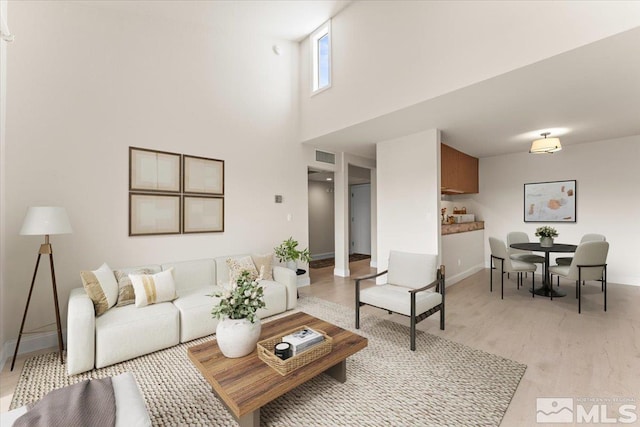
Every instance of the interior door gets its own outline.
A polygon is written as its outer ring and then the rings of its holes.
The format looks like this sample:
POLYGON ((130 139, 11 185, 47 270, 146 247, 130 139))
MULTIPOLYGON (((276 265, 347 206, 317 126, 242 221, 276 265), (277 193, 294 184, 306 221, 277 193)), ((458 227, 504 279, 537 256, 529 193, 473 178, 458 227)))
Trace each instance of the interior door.
POLYGON ((355 253, 371 255, 371 184, 351 185, 351 223, 350 232, 351 238, 350 253, 355 253))

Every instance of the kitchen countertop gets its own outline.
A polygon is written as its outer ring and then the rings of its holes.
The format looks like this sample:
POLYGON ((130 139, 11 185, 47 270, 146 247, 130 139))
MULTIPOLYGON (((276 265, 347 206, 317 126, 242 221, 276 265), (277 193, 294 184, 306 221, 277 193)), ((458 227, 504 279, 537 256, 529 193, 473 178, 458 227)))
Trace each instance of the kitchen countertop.
POLYGON ((480 230, 484 229, 484 221, 477 221, 473 222, 464 223, 448 224, 442 224, 441 229, 441 235, 444 235, 460 233, 473 231, 480 230))

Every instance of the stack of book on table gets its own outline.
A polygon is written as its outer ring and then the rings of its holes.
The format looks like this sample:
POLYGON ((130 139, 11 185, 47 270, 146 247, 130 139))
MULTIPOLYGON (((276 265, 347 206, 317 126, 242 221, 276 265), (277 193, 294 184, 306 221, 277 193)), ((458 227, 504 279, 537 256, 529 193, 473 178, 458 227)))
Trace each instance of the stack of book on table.
POLYGON ((303 352, 324 341, 324 336, 318 332, 310 328, 305 328, 282 337, 282 341, 290 344, 292 349, 292 355, 294 356, 303 352))

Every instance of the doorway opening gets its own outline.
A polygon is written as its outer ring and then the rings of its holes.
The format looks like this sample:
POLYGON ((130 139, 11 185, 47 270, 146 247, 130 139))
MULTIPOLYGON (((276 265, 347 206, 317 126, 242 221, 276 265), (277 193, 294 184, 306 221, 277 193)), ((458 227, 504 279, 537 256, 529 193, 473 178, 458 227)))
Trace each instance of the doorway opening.
POLYGON ((334 176, 334 172, 321 170, 312 168, 308 168, 308 218, 309 240, 309 249, 311 256, 310 268, 319 268, 317 266, 329 262, 332 266, 335 254, 335 223, 334 176))
POLYGON ((352 262, 371 258, 371 235, 372 231, 371 222, 371 170, 349 164, 349 169, 349 241, 349 262, 352 262))

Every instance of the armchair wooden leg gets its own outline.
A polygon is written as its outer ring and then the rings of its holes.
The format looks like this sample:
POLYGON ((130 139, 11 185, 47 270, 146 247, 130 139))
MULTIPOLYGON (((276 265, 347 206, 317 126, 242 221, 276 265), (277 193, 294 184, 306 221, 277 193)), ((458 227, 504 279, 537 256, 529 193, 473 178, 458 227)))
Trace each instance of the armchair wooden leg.
POLYGON ((605 264, 603 276, 602 287, 604 290, 604 310, 606 313, 607 309, 607 269, 605 264))
POLYGON ((502 262, 501 265, 501 299, 503 299, 504 293, 504 267, 502 262))
POLYGON ((410 342, 410 350, 415 351, 416 346, 415 342, 416 326, 416 297, 415 293, 411 293, 411 314, 410 335, 411 333, 410 342))
POLYGON ((360 297, 359 299, 360 282, 356 280, 355 295, 355 328, 359 330, 360 319, 360 315, 359 311, 360 307, 360 297))
MULTIPOLYGON (((445 312, 444 303, 440 309, 440 329, 443 330, 445 329, 445 312)), ((606 310, 606 292, 605 294, 605 312, 606 310)))

